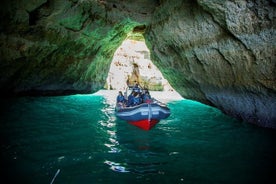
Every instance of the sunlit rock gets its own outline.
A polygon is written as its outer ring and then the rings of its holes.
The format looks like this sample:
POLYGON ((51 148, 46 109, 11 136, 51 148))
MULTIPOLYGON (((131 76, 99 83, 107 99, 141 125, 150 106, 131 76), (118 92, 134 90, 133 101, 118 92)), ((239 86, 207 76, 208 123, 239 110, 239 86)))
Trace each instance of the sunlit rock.
POLYGON ((115 52, 111 64, 106 83, 106 89, 126 90, 128 86, 133 86, 137 81, 141 87, 151 90, 168 91, 172 91, 173 90, 169 83, 163 76, 156 66, 154 65, 150 59, 150 53, 143 40, 141 41, 126 39, 122 44, 115 52))

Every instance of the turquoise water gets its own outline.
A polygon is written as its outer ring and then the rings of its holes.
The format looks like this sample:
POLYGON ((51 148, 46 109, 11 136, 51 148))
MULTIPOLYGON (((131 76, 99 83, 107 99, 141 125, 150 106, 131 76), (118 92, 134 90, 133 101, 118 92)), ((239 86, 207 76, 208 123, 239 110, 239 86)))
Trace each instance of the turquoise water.
POLYGON ((276 152, 275 142, 276 138, 276 131, 262 128, 237 121, 223 114, 214 108, 195 102, 187 100, 175 101, 168 104, 171 109, 171 116, 167 119, 162 121, 149 131, 144 131, 116 118, 114 112, 114 104, 110 104, 104 97, 96 95, 73 95, 71 96, 47 97, 25 97, 13 99, 2 99, 0 132, 1 138, 1 181, 6 179, 8 183, 38 183, 47 184, 52 182, 57 184, 80 183, 199 183, 268 183, 269 179, 275 180, 276 162, 275 158, 276 152))

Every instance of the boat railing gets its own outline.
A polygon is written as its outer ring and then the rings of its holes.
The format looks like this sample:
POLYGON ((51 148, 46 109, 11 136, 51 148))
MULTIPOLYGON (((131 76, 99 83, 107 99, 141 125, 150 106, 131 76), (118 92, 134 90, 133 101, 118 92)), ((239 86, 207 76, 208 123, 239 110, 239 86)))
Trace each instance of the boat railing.
POLYGON ((161 106, 167 107, 168 106, 164 103, 154 98, 152 98, 152 102, 150 103, 155 103, 161 106))

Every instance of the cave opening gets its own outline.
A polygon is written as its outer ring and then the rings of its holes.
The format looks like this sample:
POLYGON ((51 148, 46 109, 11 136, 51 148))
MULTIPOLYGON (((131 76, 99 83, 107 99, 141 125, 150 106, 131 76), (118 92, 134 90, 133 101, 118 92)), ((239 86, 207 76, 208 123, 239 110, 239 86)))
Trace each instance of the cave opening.
POLYGON ((174 91, 174 90, 169 83, 163 76, 159 70, 153 63, 150 58, 150 52, 146 45, 144 37, 141 32, 136 32, 132 31, 117 49, 114 54, 111 62, 108 74, 106 80, 105 88, 111 90, 120 90, 125 91, 129 85, 131 86, 137 81, 141 87, 146 88, 152 91, 174 91))

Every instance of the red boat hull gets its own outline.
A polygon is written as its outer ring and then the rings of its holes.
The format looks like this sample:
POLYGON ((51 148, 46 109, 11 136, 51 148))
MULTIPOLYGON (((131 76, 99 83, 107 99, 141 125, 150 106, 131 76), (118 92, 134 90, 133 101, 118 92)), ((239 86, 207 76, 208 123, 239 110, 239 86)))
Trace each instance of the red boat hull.
POLYGON ((140 128, 144 130, 149 130, 156 125, 159 121, 160 120, 153 119, 151 120, 145 119, 137 121, 129 121, 129 123, 140 128))

